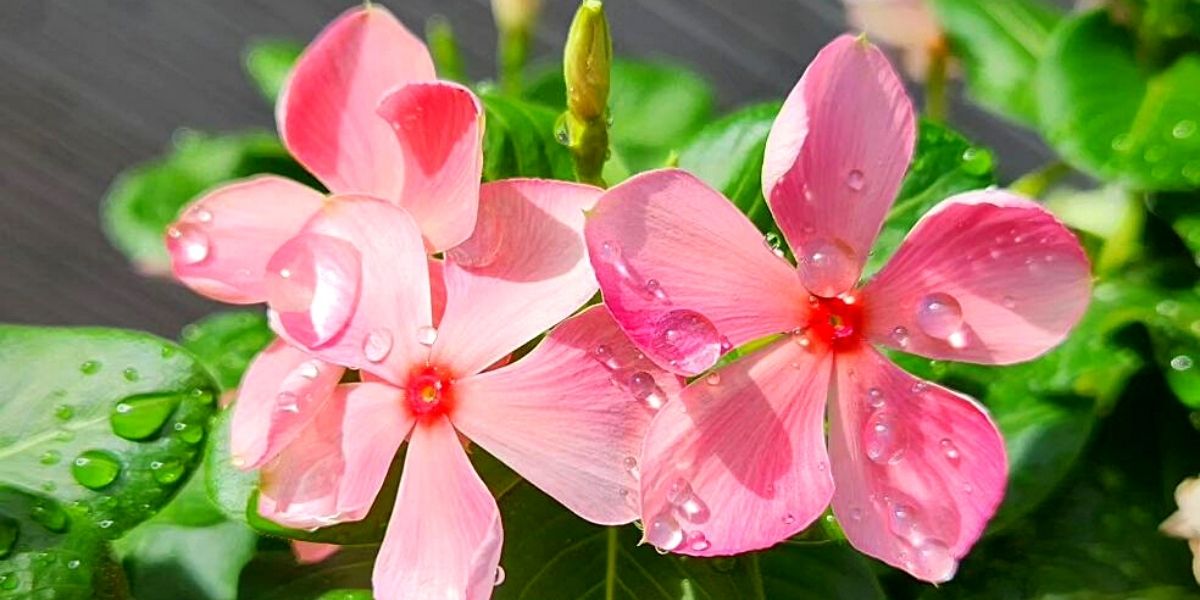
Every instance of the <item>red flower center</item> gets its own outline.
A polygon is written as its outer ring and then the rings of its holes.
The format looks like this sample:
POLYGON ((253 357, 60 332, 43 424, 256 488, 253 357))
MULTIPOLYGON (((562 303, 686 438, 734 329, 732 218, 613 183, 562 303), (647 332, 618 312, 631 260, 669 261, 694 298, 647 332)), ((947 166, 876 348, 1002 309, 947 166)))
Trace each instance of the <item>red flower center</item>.
POLYGON ((826 298, 813 295, 809 296, 810 314, 809 323, 800 333, 810 340, 815 340, 827 345, 835 350, 845 350, 857 345, 862 337, 863 323, 863 309, 856 296, 850 292, 836 297, 826 298))
POLYGON ((448 414, 453 405, 453 400, 451 380, 446 373, 432 366, 422 366, 413 370, 409 377, 405 392, 405 398, 412 413, 419 418, 448 414))

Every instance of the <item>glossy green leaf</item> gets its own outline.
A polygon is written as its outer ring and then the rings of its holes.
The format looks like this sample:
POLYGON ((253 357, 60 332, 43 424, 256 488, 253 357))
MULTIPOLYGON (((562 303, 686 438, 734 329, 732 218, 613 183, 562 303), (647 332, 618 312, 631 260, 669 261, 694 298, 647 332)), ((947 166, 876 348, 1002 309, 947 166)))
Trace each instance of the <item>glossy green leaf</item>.
POLYGON ((971 96, 986 107, 1027 125, 1037 125, 1037 103, 1034 89, 1029 82, 1046 47, 1049 36, 1061 15, 1039 0, 933 0, 932 5, 957 57, 961 60, 971 96))
POLYGON ((243 523, 247 522, 247 510, 259 480, 258 471, 243 471, 232 464, 230 449, 230 431, 234 406, 230 405, 218 413, 211 424, 212 431, 204 459, 204 480, 210 501, 227 519, 243 523))
POLYGON ((209 419, 215 407, 216 389, 208 374, 190 355, 172 343, 147 334, 116 330, 0 326, 0 433, 0 482, 55 499, 77 521, 95 525, 103 537, 114 538, 154 513, 169 500, 199 462, 209 419))
POLYGON ((181 344, 193 354, 214 376, 223 392, 229 392, 237 387, 244 372, 253 358, 275 339, 275 334, 269 328, 265 314, 260 311, 232 311, 212 315, 185 327, 180 336, 181 344))
POLYGON ((886 597, 870 567, 869 559, 843 542, 809 542, 789 541, 758 555, 758 563, 763 583, 764 597, 769 599, 784 598, 795 600, 824 600, 829 599, 882 600, 886 597))
POLYGON ((488 181, 518 177, 531 177, 574 180, 573 164, 567 148, 557 141, 555 130, 558 113, 541 105, 492 93, 485 93, 480 96, 484 105, 486 120, 483 144, 484 159, 483 180, 488 181))
POLYGON ((1184 54, 1160 71, 1150 71, 1140 62, 1134 35, 1110 21, 1108 14, 1098 10, 1067 19, 1055 30, 1036 78, 1040 122, 1046 138, 1063 157, 1077 167, 1107 181, 1121 183, 1138 189, 1174 190, 1200 188, 1200 103, 1195 101, 1200 89, 1200 54, 1184 54))
POLYGON ((256 551, 257 535, 242 523, 225 521, 202 527, 183 526, 156 518, 143 524, 115 543, 128 575, 132 591, 138 600, 173 600, 184 598, 191 600, 236 600, 238 575, 256 551))
POLYGON ((164 240, 166 228, 190 201, 217 184, 262 173, 273 173, 296 179, 316 187, 317 183, 296 163, 273 135, 265 133, 210 135, 184 130, 177 133, 167 155, 132 168, 122 173, 111 185, 101 207, 103 228, 110 241, 143 273, 161 275, 169 273, 170 267, 164 240))
POLYGON ((265 98, 274 103, 294 64, 303 50, 303 45, 284 40, 266 40, 253 43, 245 50, 244 65, 247 74, 265 98))

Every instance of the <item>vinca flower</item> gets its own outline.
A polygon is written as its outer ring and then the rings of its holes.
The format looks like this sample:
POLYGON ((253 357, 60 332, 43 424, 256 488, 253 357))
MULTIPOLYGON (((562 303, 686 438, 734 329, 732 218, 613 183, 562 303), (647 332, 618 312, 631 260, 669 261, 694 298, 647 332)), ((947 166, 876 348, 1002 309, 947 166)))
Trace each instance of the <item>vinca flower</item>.
POLYGON ((904 177, 914 146, 915 116, 899 79, 877 47, 845 35, 823 48, 787 99, 768 137, 762 175, 764 195, 799 264, 795 267, 769 247, 749 220, 720 194, 684 171, 662 170, 639 175, 606 192, 589 216, 585 231, 591 259, 609 310, 639 349, 665 368, 684 376, 702 375, 731 347, 757 342, 744 356, 700 376, 653 418, 641 456, 641 499, 646 541, 664 550, 696 556, 728 555, 772 546, 803 530, 830 505, 853 547, 926 581, 946 581, 981 533, 1003 497, 1007 468, 1003 439, 984 409, 969 397, 903 372, 880 347, 937 359, 1003 365, 1035 358, 1062 341, 1087 308, 1090 286, 1089 264, 1077 239, 1043 207, 1004 190, 958 194, 938 204, 916 224, 885 267, 859 286, 865 260, 904 177))

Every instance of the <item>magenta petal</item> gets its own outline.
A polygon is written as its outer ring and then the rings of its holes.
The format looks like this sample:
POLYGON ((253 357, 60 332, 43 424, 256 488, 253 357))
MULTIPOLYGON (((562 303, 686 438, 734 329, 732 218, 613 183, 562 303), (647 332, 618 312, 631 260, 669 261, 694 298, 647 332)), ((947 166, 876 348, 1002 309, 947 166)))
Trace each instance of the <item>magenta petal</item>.
POLYGON ((409 84, 391 92, 380 103, 377 113, 393 127, 405 161, 403 190, 399 203, 412 214, 420 226, 430 251, 440 252, 458 244, 470 236, 475 224, 482 169, 483 106, 469 89, 451 82, 423 82, 409 84))
POLYGON ((297 563, 304 565, 319 563, 323 561, 339 551, 342 547, 337 545, 312 542, 307 542, 299 540, 292 540, 290 543, 297 563))
POLYGON ((373 573, 374 594, 380 600, 441 600, 447 598, 485 599, 490 596, 496 580, 503 536, 499 512, 491 493, 475 473, 452 426, 444 417, 417 426, 413 431, 406 457, 397 499, 373 573))
POLYGON ((361 284, 361 256, 351 243, 334 237, 311 234, 302 234, 285 243, 267 265, 266 285, 268 301, 277 314, 280 322, 292 339, 309 348, 315 348, 327 342, 343 330, 356 308, 361 284))
POLYGON ((166 245, 170 255, 174 274, 182 282, 199 293, 220 301, 241 304, 262 302, 266 296, 263 278, 267 263, 276 250, 303 227, 304 223, 322 206, 323 198, 319 192, 293 181, 273 176, 261 176, 224 185, 204 195, 192 204, 166 231, 166 245))
POLYGON ((368 194, 394 201, 399 199, 403 186, 404 163, 400 149, 388 124, 376 114, 376 108, 388 90, 409 82, 436 79, 433 63, 423 43, 411 33, 384 7, 374 6, 350 9, 329 25, 308 47, 298 61, 277 103, 276 114, 280 135, 291 153, 333 192, 345 194, 368 194))
POLYGON ((655 361, 679 374, 694 375, 712 366, 726 349, 766 335, 786 331, 803 322, 806 295, 789 264, 772 253, 755 227, 728 200, 690 174, 675 169, 640 174, 606 192, 588 218, 585 230, 590 258, 609 310, 634 343, 655 361))
POLYGON ((787 99, 770 132, 766 146, 762 179, 764 195, 778 224, 798 259, 801 278, 810 292, 826 298, 851 289, 858 280, 864 262, 900 186, 914 150, 915 130, 913 110, 901 81, 881 51, 864 40, 842 35, 820 51, 787 99))
POLYGON ((860 352, 837 355, 837 398, 831 410, 829 434, 835 481, 834 510, 851 544, 857 549, 924 580, 937 583, 949 580, 996 510, 1004 494, 1007 466, 1003 438, 984 410, 970 398, 909 376, 872 348, 866 347, 860 352))
POLYGON ((572 314, 596 293, 596 281, 586 257, 583 239, 584 211, 592 206, 602 191, 592 186, 550 180, 506 180, 482 186, 477 226, 469 239, 446 253, 444 272, 447 303, 433 346, 433 360, 464 376, 479 372, 572 314))
POLYGON ((517 362, 458 382, 455 389, 459 402, 452 417, 455 425, 469 438, 577 514, 590 521, 610 525, 627 523, 637 518, 637 461, 646 429, 658 406, 677 396, 681 388, 679 378, 660 369, 639 354, 602 307, 595 306, 561 323, 528 355, 517 362))
POLYGON ((642 452, 642 518, 645 525, 645 541, 662 549, 694 556, 728 555, 769 547, 804 529, 821 514, 834 492, 824 442, 824 408, 829 389, 832 355, 826 352, 813 352, 786 338, 688 385, 679 401, 668 403, 652 421, 642 452))
POLYGON ((248 368, 239 387, 231 425, 231 452, 234 463, 242 469, 253 469, 272 459, 301 433, 329 400, 344 371, 341 367, 326 363, 315 358, 281 340, 276 340, 253 360, 248 368))
POLYGON ((1085 312, 1090 296, 1090 265, 1076 237, 1050 213, 1037 204, 1004 190, 963 193, 940 203, 916 225, 890 261, 863 290, 864 301, 870 308, 867 331, 873 341, 931 358, 992 364, 1006 364, 1034 358, 1060 343, 1085 312))

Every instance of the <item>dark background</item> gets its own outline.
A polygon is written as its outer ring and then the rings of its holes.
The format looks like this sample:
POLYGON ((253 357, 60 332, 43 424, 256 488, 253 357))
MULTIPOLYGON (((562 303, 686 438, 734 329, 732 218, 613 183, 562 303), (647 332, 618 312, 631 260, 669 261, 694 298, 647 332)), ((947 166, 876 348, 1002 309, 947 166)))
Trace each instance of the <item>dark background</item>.
MULTIPOLYGON (((240 64, 246 42, 261 37, 286 37, 306 42, 354 0, 0 0, 0 321, 47 324, 94 324, 138 328, 173 337, 184 324, 218 308, 179 286, 138 276, 100 233, 97 207, 112 178, 128 166, 162 154, 177 127, 217 131, 273 127, 272 112, 243 74, 240 64)), ((606 5, 619 55, 666 58, 695 67, 716 86, 722 108, 784 96, 820 47, 846 29, 839 0, 609 0, 606 5)), ((491 76, 496 36, 487 0, 380 0, 417 33, 432 14, 448 16, 456 31, 472 76, 491 76)), ((958 100, 951 119, 960 130, 996 151, 1001 172, 1010 179, 1047 161, 1049 154, 1034 136, 958 100)), ((546 0, 534 54, 544 60, 557 60, 576 0, 546 0)))

